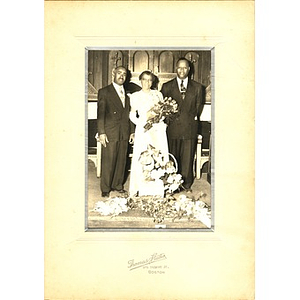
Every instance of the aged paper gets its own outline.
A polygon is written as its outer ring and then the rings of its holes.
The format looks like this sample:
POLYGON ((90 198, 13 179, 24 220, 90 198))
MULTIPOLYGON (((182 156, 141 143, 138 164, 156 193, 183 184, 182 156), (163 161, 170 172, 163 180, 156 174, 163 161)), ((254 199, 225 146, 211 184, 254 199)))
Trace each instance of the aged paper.
POLYGON ((45 299, 245 299, 254 299, 254 72, 254 1, 217 2, 178 1, 170 2, 114 2, 108 1, 100 2, 46 1, 45 6, 45 299), (85 47, 139 47, 143 46, 181 47, 215 47, 215 91, 214 124, 215 168, 214 172, 215 230, 211 232, 86 232, 85 227, 85 120, 86 116, 85 97, 85 47))

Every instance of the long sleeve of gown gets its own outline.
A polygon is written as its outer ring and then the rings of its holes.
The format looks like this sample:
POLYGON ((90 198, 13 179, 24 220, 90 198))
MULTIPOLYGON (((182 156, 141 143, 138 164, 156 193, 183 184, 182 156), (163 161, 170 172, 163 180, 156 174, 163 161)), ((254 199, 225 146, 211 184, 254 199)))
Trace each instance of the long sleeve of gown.
POLYGON ((138 109, 137 107, 137 103, 138 99, 137 98, 133 93, 130 98, 130 104, 131 108, 129 116, 131 121, 132 121, 136 126, 139 120, 137 116, 138 109))

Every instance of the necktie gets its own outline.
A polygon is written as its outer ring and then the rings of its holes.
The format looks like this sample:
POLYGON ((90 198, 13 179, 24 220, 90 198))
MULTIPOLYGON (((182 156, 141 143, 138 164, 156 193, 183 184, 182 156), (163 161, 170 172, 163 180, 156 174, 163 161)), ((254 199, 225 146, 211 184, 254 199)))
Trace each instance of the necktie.
POLYGON ((123 107, 125 107, 125 97, 124 92, 122 87, 120 87, 120 97, 122 101, 123 107))
POLYGON ((180 89, 181 95, 183 100, 185 98, 186 88, 185 89, 183 82, 185 81, 181 80, 180 89))

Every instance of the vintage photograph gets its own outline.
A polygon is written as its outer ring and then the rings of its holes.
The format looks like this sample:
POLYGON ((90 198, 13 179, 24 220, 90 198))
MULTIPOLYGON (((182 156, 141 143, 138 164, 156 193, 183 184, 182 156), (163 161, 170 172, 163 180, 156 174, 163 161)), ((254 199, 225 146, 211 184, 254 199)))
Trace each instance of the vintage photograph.
POLYGON ((214 229, 213 174, 213 127, 212 108, 214 104, 213 95, 214 53, 213 48, 183 49, 108 49, 86 48, 86 211, 86 230, 122 230, 126 229, 147 230, 195 230, 210 231, 214 229))
MULTIPOLYGON (((45 253, 44 257, 45 285, 44 299, 125 299, 185 299, 236 299, 252 300, 256 297, 255 284, 255 152, 255 81, 254 46, 255 2, 245 1, 45 1, 45 192, 44 211, 45 253)), ((32 225, 36 225, 36 218, 27 218, 32 225)), ((265 103, 269 98, 261 98, 258 103, 265 103)), ((35 182, 26 188, 31 191, 35 182)))

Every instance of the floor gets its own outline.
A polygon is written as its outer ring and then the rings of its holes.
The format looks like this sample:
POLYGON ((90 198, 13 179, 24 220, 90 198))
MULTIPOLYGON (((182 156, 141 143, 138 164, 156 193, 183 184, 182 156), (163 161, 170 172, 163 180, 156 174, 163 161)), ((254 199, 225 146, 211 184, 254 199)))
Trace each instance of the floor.
MULTIPOLYGON (((105 200, 101 197, 100 182, 100 178, 97 178, 95 165, 92 161, 88 160, 87 204, 87 229, 90 230, 117 229, 160 229, 164 228, 171 229, 207 229, 208 227, 198 220, 177 219, 174 221, 165 219, 162 224, 158 224, 154 223, 153 218, 147 215, 142 210, 130 210, 112 218, 109 216, 102 216, 97 212, 93 211, 97 202, 105 200)), ((211 206, 211 186, 206 179, 208 174, 203 173, 200 180, 196 178, 192 187, 193 192, 187 196, 190 198, 199 199, 199 198, 209 206, 211 206)), ((130 171, 124 187, 128 191, 130 176, 130 171)), ((109 197, 115 197, 119 196, 117 192, 111 192, 109 197)), ((174 195, 174 197, 178 197, 182 194, 186 194, 185 192, 181 192, 174 195)))

